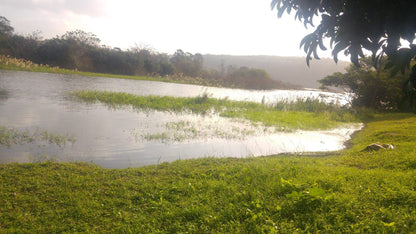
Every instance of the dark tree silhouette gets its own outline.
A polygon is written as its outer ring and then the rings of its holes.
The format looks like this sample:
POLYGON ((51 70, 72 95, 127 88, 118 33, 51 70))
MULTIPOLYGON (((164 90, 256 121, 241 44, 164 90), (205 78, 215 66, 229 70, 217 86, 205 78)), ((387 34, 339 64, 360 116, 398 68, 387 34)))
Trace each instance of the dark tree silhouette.
POLYGON ((6 18, 4 16, 0 16, 0 34, 12 34, 14 30, 14 28, 10 25, 10 21, 6 18))
POLYGON ((63 35, 61 37, 62 40, 72 41, 78 43, 88 46, 98 47, 100 43, 100 39, 95 35, 89 32, 87 32, 78 29, 78 30, 69 31, 67 32, 63 35))
POLYGON ((272 0, 271 5, 272 9, 277 9, 278 17, 280 17, 286 12, 290 14, 293 10, 295 13, 295 18, 304 23, 305 27, 309 25, 314 27, 314 21, 317 16, 321 21, 314 32, 304 37, 300 45, 307 54, 307 65, 313 57, 319 59, 317 51, 318 47, 322 50, 327 50, 322 40, 329 37, 333 57, 336 62, 338 53, 342 51, 348 56, 355 65, 359 66, 359 57, 364 57, 363 49, 367 50, 371 52, 374 66, 385 53, 390 61, 396 68, 404 70, 409 67, 411 60, 416 58, 416 44, 414 44, 416 29, 416 0, 410 0, 294 0, 272 0), (402 47, 402 41, 407 41, 409 46, 402 47))

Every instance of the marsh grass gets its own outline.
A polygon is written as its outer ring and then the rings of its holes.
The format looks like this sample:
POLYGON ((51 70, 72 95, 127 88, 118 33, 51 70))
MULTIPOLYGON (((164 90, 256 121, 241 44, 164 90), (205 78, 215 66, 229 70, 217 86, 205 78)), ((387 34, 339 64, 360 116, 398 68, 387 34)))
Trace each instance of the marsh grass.
MULTIPOLYGON (((241 140, 246 139, 247 136, 255 135, 254 127, 249 124, 233 123, 229 123, 226 125, 223 123, 218 122, 214 124, 189 121, 170 121, 172 122, 167 122, 164 126, 165 131, 160 132, 152 133, 141 134, 134 131, 130 133, 136 138, 136 141, 144 140, 147 141, 159 141, 163 143, 168 143, 188 141, 206 139, 211 139, 215 138, 231 140, 229 139, 239 139, 241 140)), ((267 128, 266 128, 264 131, 273 132, 267 128)))
POLYGON ((319 157, 283 156, 253 157, 240 159, 226 158, 210 158, 183 160, 138 168, 118 169, 105 169, 87 163, 56 163, 49 161, 45 163, 5 164, 0 165, 0 232, 39 232, 46 233, 69 232, 160 233, 412 233, 416 228, 416 152, 413 145, 416 140, 416 116, 401 114, 390 114, 383 120, 381 115, 366 123, 367 127, 355 135, 352 148, 333 155, 319 157), (387 151, 361 152, 362 148, 371 142, 394 143, 397 149, 387 151))
POLYGON ((281 131, 290 131, 296 129, 310 130, 317 129, 329 129, 339 126, 343 123, 354 122, 358 121, 350 111, 341 107, 326 106, 318 101, 305 100, 305 103, 284 103, 284 108, 278 103, 273 106, 267 106, 259 103, 235 101, 223 99, 214 99, 203 95, 198 97, 188 98, 176 97, 144 96, 140 96, 124 93, 101 91, 74 91, 69 94, 77 99, 88 103, 101 102, 113 108, 120 108, 124 106, 129 105, 136 109, 148 111, 150 110, 165 111, 179 113, 184 112, 196 114, 203 114, 218 113, 220 116, 238 119, 244 119, 259 123, 269 127, 274 127, 281 131), (319 107, 310 107, 312 104, 319 107))
POLYGON ((7 55, 0 55, 0 69, 11 70, 21 71, 40 72, 46 73, 65 74, 72 74, 90 76, 103 76, 98 73, 81 72, 77 70, 73 70, 60 68, 59 67, 40 64, 33 63, 32 61, 21 59, 14 58, 7 55))
POLYGON ((308 97, 306 98, 298 98, 294 101, 291 101, 287 99, 286 100, 282 100, 278 102, 270 104, 272 106, 276 109, 278 110, 285 111, 298 111, 317 112, 334 111, 332 112, 345 111, 349 110, 349 108, 343 106, 338 103, 330 102, 329 103, 325 102, 324 101, 317 98, 312 98, 308 97))
POLYGON ((15 128, 3 126, 0 126, 0 145, 4 145, 8 147, 15 145, 21 145, 33 143, 38 142, 45 142, 49 144, 53 144, 61 147, 65 146, 67 142, 74 144, 76 140, 75 137, 68 134, 62 135, 57 134, 46 131, 42 131, 36 128, 33 132, 33 130, 25 129, 23 130, 15 128))

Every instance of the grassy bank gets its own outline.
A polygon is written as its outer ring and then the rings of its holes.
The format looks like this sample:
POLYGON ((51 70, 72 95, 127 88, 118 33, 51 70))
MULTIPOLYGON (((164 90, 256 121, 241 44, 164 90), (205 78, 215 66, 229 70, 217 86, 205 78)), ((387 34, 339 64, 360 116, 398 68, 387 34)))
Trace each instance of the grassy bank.
MULTIPOLYGON (((37 64, 27 60, 13 58, 9 56, 0 55, 0 69, 9 70, 22 71, 39 72, 59 74, 77 75, 97 77, 116 78, 124 79, 156 81, 174 83, 189 84, 206 86, 215 87, 222 87, 246 89, 260 89, 255 86, 251 87, 251 86, 247 84, 243 84, 232 82, 226 80, 212 79, 197 77, 192 77, 180 75, 168 76, 161 77, 159 76, 134 76, 130 75, 110 74, 99 73, 78 71, 78 70, 63 69, 58 67, 52 67, 48 65, 43 65, 37 64)), ((275 85, 270 87, 266 89, 274 89, 277 87, 275 85)), ((276 88, 283 88, 288 87, 283 85, 276 88)), ((275 80, 270 82, 276 82, 275 80)), ((257 82, 251 82, 254 84, 257 82)), ((300 87, 296 87, 297 89, 300 87)))
POLYGON ((112 74, 108 74, 88 72, 84 72, 76 70, 65 69, 57 67, 53 67, 48 65, 43 65, 37 64, 27 60, 13 58, 5 55, 0 55, 0 69, 9 70, 19 71, 40 72, 58 74, 78 75, 85 76, 101 77, 114 78, 126 79, 141 80, 164 81, 169 82, 175 82, 169 80, 158 77, 140 76, 133 76, 112 74))
POLYGON ((178 112, 191 112, 195 114, 205 114, 215 112, 224 117, 246 119, 256 123, 260 123, 266 126, 271 126, 283 131, 288 130, 301 129, 305 130, 318 129, 328 129, 338 126, 343 123, 357 121, 354 115, 347 110, 335 105, 328 105, 321 103, 317 100, 307 100, 303 102, 299 101, 295 103, 286 102, 268 106, 257 103, 214 99, 204 95, 199 97, 189 98, 149 96, 139 96, 131 94, 103 91, 75 91, 70 94, 79 100, 91 103, 96 102, 102 102, 114 108, 118 108, 129 105, 142 110, 152 110, 178 112))
POLYGON ((125 79, 140 80, 144 80, 166 82, 175 83, 192 84, 208 86, 221 87, 220 84, 213 83, 208 80, 200 78, 182 77, 162 77, 140 76, 136 76, 113 74, 107 74, 90 72, 86 72, 75 70, 65 69, 57 67, 52 67, 48 65, 43 65, 37 64, 27 60, 13 58, 8 56, 0 55, 0 69, 9 70, 19 71, 40 72, 58 74, 76 75, 85 76, 99 77, 114 78, 125 79))
POLYGON ((200 232, 250 233, 269 232, 289 233, 298 232, 317 232, 330 233, 339 232, 408 233, 416 230, 416 151, 414 145, 416 141, 416 116, 402 114, 379 115, 367 123, 367 127, 355 135, 350 149, 342 151, 340 155, 320 157, 274 156, 242 159, 212 158, 179 161, 141 168, 119 169, 105 169, 86 163, 59 163, 49 162, 34 164, 0 164, 0 232, 115 232, 145 233, 200 232), (393 143, 397 146, 394 150, 374 152, 361 152, 364 147, 372 142, 393 143))

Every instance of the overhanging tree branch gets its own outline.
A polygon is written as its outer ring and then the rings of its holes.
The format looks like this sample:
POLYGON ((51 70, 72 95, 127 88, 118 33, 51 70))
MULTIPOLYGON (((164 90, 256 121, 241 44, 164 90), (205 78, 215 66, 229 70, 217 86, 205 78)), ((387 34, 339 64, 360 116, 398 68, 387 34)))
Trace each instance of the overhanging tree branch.
POLYGON ((416 28, 416 1, 412 0, 376 0, 368 1, 346 0, 272 0, 271 4, 271 8, 277 10, 277 14, 279 18, 288 13, 295 12, 295 19, 301 21, 306 26, 314 26, 313 22, 315 18, 320 18, 321 21, 314 32, 304 37, 300 45, 304 50, 307 55, 306 59, 308 66, 312 56, 319 60, 318 49, 327 50, 323 43, 324 38, 329 38, 333 57, 336 63, 338 60, 338 55, 342 50, 345 55, 349 56, 352 62, 359 67, 359 59, 364 57, 364 50, 371 51, 374 65, 378 63, 384 53, 392 64, 402 70, 409 67, 411 60, 415 59, 416 53, 416 44, 413 43, 415 38, 416 28), (409 43, 409 48, 403 48, 401 42, 404 40, 409 43))

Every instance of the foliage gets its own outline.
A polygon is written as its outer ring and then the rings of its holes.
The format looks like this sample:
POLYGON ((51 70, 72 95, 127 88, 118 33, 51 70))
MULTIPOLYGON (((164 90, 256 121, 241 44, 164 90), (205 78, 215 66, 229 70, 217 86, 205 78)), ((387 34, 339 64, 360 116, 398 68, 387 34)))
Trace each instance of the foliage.
POLYGON ((62 40, 68 40, 73 41, 82 45, 89 46, 97 47, 100 43, 100 39, 95 35, 91 33, 86 32, 81 30, 75 30, 73 31, 69 31, 67 32, 62 36, 61 37, 62 40))
POLYGON ((236 84, 246 84, 247 87, 253 87, 256 89, 268 89, 269 87, 273 87, 276 85, 276 81, 272 80, 269 76, 266 71, 262 70, 263 69, 249 68, 244 66, 234 70, 234 69, 229 71, 226 75, 225 81, 236 84))
MULTIPOLYGON (((406 97, 406 93, 402 91, 404 85, 408 79, 408 74, 392 74, 392 69, 386 69, 380 65, 376 70, 372 65, 371 58, 367 57, 360 60, 360 67, 352 65, 346 69, 346 73, 335 73, 320 80, 321 88, 326 88, 329 86, 341 87, 346 88, 346 91, 354 93, 355 97, 353 103, 354 107, 361 107, 374 108, 378 110, 408 110, 415 107, 409 105, 415 97, 406 97)), ((383 66, 385 63, 381 63, 383 66)))
POLYGON ((193 54, 178 50, 172 55, 157 52, 150 48, 135 46, 124 51, 119 48, 113 48, 106 46, 100 45, 100 39, 94 34, 80 30, 69 31, 62 35, 46 40, 42 40, 38 33, 34 33, 28 36, 21 36, 13 33, 13 29, 10 25, 10 22, 4 17, 0 17, 0 55, 31 61, 36 64, 73 70, 88 72, 134 76, 146 76, 156 78, 163 77, 163 80, 196 84, 237 88, 258 89, 268 89, 285 88, 288 86, 281 82, 270 79, 264 70, 256 69, 258 73, 249 72, 238 77, 234 74, 222 74, 217 71, 208 71, 203 69, 203 58, 201 54, 193 54), (246 76, 253 73, 253 77, 246 76), (265 73, 261 76, 258 76, 259 73, 265 73))
POLYGON ((399 114, 384 114, 368 122, 366 128, 354 137, 352 149, 343 151, 336 155, 320 157, 294 156, 275 156, 239 159, 227 158, 208 158, 179 161, 144 167, 121 169, 105 169, 86 163, 57 163, 50 161, 40 163, 10 164, 0 164, 0 232, 40 232, 44 233, 73 232, 102 233, 107 232, 128 233, 412 233, 416 228, 416 194, 414 190, 416 181, 414 140, 416 141, 416 120, 414 116, 399 114), (379 152, 361 152, 365 145, 373 141, 397 144, 395 150, 379 152))
POLYGON ((14 30, 14 28, 10 25, 10 21, 6 18, 4 16, 0 16, 0 34, 11 34, 14 30))
MULTIPOLYGON (((100 77, 113 78, 140 80, 161 81, 161 82, 180 83, 191 84, 207 86, 218 87, 240 88, 247 89, 252 89, 249 84, 238 82, 229 82, 223 79, 206 79, 199 77, 173 76, 168 75, 163 77, 139 76, 126 75, 97 73, 95 72, 83 72, 78 70, 70 69, 64 69, 57 67, 52 67, 48 65, 40 65, 32 62, 28 60, 20 59, 13 58, 9 56, 0 55, 0 69, 13 70, 50 73, 65 74, 100 77)), ((276 81, 271 85, 266 88, 270 89, 288 87, 286 86, 282 86, 281 83, 276 81)), ((256 82, 256 86, 253 88, 261 86, 261 83, 256 82)))
POLYGON ((338 61, 337 54, 343 50, 345 54, 350 56, 351 60, 354 64, 359 65, 358 57, 364 57, 363 49, 370 51, 373 55, 372 59, 376 63, 383 53, 401 69, 408 67, 411 61, 416 55, 416 44, 414 44, 416 29, 416 2, 412 0, 393 1, 389 0, 366 1, 346 0, 341 0, 337 1, 329 0, 272 0, 271 7, 277 9, 279 18, 286 12, 290 14, 292 10, 296 12, 295 18, 303 22, 305 26, 309 25, 314 26, 314 17, 320 17, 321 21, 314 32, 304 37, 300 44, 304 49, 307 54, 307 64, 313 55, 318 60, 317 49, 326 50, 323 42, 325 38, 332 39, 330 43, 334 60, 338 61), (402 38, 409 43, 409 47, 402 47, 401 42, 402 38))
POLYGON ((203 58, 201 54, 196 54, 194 55, 190 53, 186 53, 181 50, 177 50, 174 54, 170 60, 171 62, 174 66, 177 72, 186 76, 195 77, 200 76, 202 71, 203 62, 203 58))

